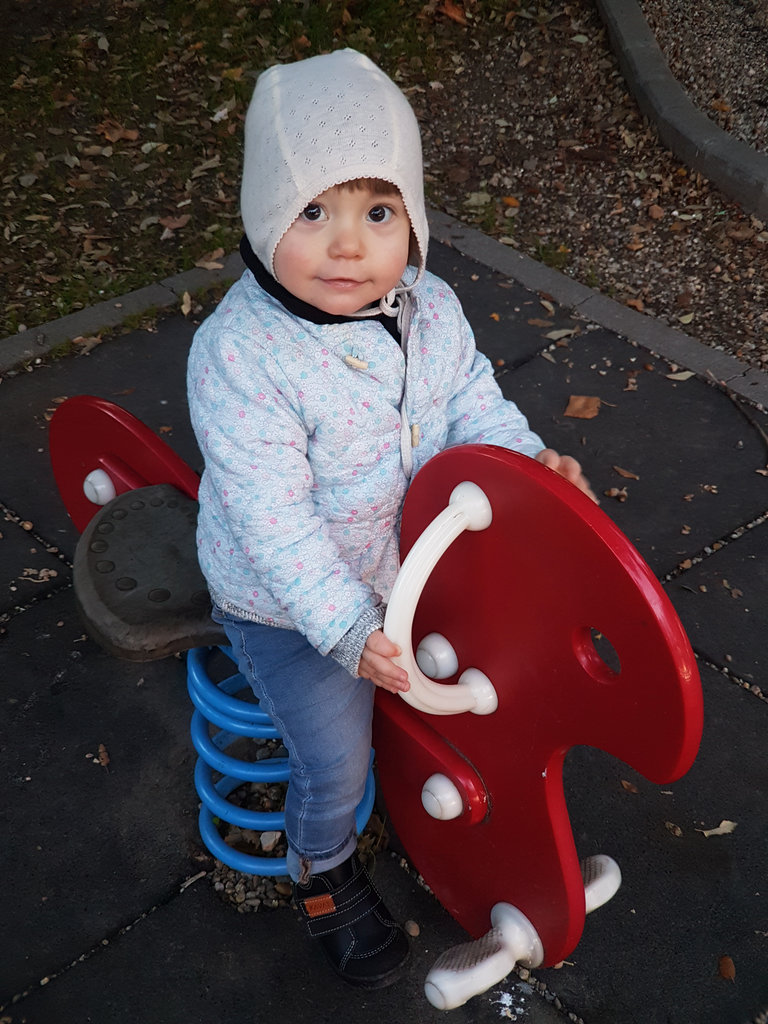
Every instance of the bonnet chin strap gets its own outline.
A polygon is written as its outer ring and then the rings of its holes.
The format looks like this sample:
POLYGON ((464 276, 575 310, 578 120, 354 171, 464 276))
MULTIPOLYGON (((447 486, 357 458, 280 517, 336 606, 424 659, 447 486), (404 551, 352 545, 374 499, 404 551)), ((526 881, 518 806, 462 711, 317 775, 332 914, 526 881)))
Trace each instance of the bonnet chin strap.
POLYGON ((411 284, 405 284, 401 281, 399 285, 392 289, 375 304, 349 315, 354 318, 369 318, 383 314, 390 317, 396 317, 397 328, 402 334, 405 311, 408 305, 411 291, 419 280, 419 275, 411 284))

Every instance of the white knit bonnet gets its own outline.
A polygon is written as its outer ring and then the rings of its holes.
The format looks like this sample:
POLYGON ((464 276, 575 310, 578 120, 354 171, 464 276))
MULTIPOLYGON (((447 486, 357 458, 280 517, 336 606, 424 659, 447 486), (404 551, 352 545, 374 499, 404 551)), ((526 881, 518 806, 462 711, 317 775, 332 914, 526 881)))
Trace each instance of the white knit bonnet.
POLYGON ((418 274, 395 291, 408 291, 422 276, 425 266, 429 234, 424 200, 421 143, 418 123, 408 100, 392 80, 367 57, 349 48, 286 65, 274 65, 259 76, 246 118, 241 210, 245 233, 253 251, 274 278, 274 253, 280 240, 305 207, 321 193, 338 184, 358 178, 379 178, 395 184, 402 196, 419 251, 411 256, 418 274))

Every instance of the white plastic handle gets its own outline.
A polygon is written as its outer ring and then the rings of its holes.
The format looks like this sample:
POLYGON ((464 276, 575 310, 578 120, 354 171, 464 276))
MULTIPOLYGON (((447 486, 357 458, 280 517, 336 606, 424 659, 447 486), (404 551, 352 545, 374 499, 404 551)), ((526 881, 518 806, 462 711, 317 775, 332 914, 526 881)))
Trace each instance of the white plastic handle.
POLYGON ((492 520, 492 510, 488 498, 479 486, 468 480, 456 485, 450 496, 448 505, 430 524, 417 540, 400 569, 391 594, 384 623, 384 631, 388 638, 400 646, 402 653, 395 661, 408 672, 411 689, 400 696, 417 709, 433 714, 446 715, 470 711, 476 714, 490 714, 496 710, 499 701, 491 681, 479 669, 469 668, 460 676, 457 685, 442 685, 426 677, 419 667, 414 654, 411 638, 414 614, 426 582, 438 561, 457 537, 466 530, 479 531, 487 528, 492 520))

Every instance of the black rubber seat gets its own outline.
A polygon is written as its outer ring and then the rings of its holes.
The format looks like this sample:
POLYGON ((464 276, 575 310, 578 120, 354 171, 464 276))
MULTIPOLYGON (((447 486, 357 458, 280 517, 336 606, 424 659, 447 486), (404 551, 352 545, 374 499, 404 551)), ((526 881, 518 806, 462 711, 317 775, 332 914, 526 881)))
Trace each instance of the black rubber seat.
POLYGON ((74 585, 76 601, 86 629, 100 645, 117 657, 138 661, 154 660, 194 647, 228 643, 222 629, 210 618, 211 600, 196 557, 195 530, 198 504, 170 484, 146 486, 115 497, 93 517, 78 541, 74 564, 74 585))

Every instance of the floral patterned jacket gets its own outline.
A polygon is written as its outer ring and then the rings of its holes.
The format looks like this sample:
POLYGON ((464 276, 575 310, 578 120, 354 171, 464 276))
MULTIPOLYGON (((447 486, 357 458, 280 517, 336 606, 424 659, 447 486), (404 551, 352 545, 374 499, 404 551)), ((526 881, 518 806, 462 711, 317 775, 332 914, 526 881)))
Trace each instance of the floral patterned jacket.
POLYGON ((387 600, 398 569, 398 520, 410 478, 434 455, 447 447, 468 442, 494 443, 534 456, 544 445, 515 404, 503 398, 486 357, 477 352, 472 331, 451 288, 428 272, 408 301, 403 332, 405 351, 381 323, 364 319, 318 325, 292 315, 246 271, 195 335, 188 362, 188 390, 191 419, 205 463, 199 494, 198 557, 215 603, 238 617, 301 631, 322 654, 330 653, 354 673, 367 635, 381 623, 381 604, 387 600), (356 637, 351 651, 343 638, 356 637))

